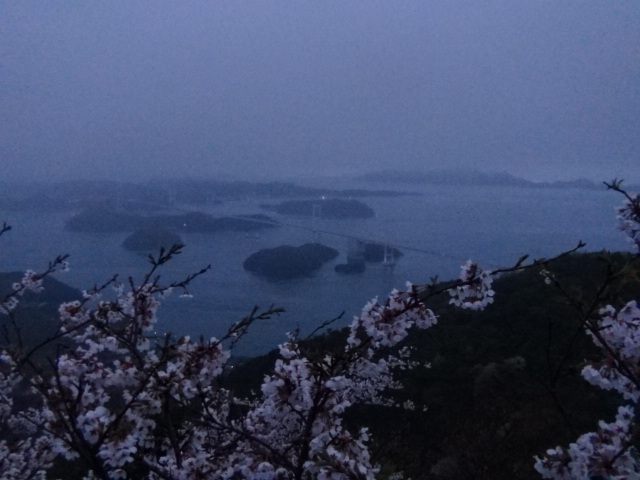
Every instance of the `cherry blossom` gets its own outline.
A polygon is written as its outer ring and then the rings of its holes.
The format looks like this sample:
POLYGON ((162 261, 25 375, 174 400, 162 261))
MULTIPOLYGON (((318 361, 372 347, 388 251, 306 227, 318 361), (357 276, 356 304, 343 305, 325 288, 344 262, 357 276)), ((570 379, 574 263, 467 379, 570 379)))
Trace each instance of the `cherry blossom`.
MULTIPOLYGON (((546 452, 542 458, 536 457, 535 468, 544 478, 560 480, 601 478, 622 479, 640 478, 640 463, 633 436, 636 427, 634 406, 620 406, 614 423, 600 421, 598 431, 582 435, 566 449, 559 446, 546 452)), ((605 390, 614 390, 636 406, 640 397, 640 311, 636 301, 630 301, 618 310, 610 304, 600 309, 598 318, 594 320, 587 318, 584 324, 587 333, 602 351, 602 361, 584 367, 581 374, 586 381, 605 390)), ((640 195, 627 193, 615 179, 607 187, 623 194, 626 198, 623 206, 617 209, 619 228, 627 235, 636 253, 640 254, 640 195)))
MULTIPOLYGON (((640 466, 632 439, 632 432, 635 426, 633 406, 621 406, 618 411, 615 422, 610 424, 600 421, 598 432, 584 434, 566 450, 560 447, 548 451, 545 457, 536 459, 535 468, 544 478, 557 479, 588 479, 598 475, 608 478, 638 478, 640 474, 640 466)), ((603 389, 614 389, 626 399, 636 404, 640 395, 638 387, 638 372, 640 365, 640 312, 635 301, 631 301, 618 311, 609 305, 600 310, 601 319, 593 326, 587 329, 595 344, 603 350, 604 360, 598 365, 587 365, 582 372, 582 376, 589 382, 603 389)))
MULTIPOLYGON (((413 329, 429 329, 439 320, 426 303, 432 296, 449 292, 454 305, 479 311, 493 302, 492 275, 470 260, 462 268, 461 279, 443 286, 407 284, 403 291, 393 290, 385 300, 372 299, 350 323, 343 348, 320 356, 308 356, 295 331, 278 347, 280 355, 255 396, 239 398, 221 383, 234 346, 256 320, 267 319, 281 311, 274 308, 261 312, 256 308, 220 338, 198 339, 155 334, 161 302, 175 290, 189 296, 187 285, 206 269, 165 287, 159 283, 157 270, 181 250, 179 245, 150 257, 151 267, 138 284, 114 279, 83 293, 82 298, 59 305, 59 330, 48 342, 63 345, 50 364, 41 365, 36 359, 37 350, 22 349, 18 340, 0 353, 0 425, 13 439, 0 441, 0 479, 43 478, 57 456, 84 468, 85 479, 135 479, 142 475, 151 480, 232 479, 374 479, 380 469, 369 453, 370 435, 366 427, 348 429, 343 420, 346 412, 356 404, 400 405, 387 393, 401 387, 395 373, 420 365, 411 358, 412 349, 402 345, 413 329), (15 402, 18 392, 28 403, 15 402)), ((28 271, 1 303, 9 317, 24 290, 40 291, 45 276, 66 266, 66 257, 59 257, 42 274, 28 271)), ((415 409, 414 401, 405 400, 402 408, 415 409)), ((13 329, 19 341, 20 328, 13 329)))
MULTIPOLYGON (((438 320, 420 299, 420 289, 408 283, 406 292, 395 290, 383 303, 374 298, 352 322, 344 350, 313 361, 306 357, 293 333, 280 347, 280 359, 275 362, 273 373, 264 379, 260 395, 252 399, 237 398, 217 383, 231 355, 224 342, 237 342, 254 319, 250 317, 233 326, 224 338, 207 340, 168 336, 153 338, 158 308, 174 286, 161 287, 156 281, 127 289, 115 279, 100 288, 84 292, 82 299, 64 303, 59 307, 60 327, 58 337, 73 343, 55 359, 53 375, 18 350, 1 353, 0 410, 3 424, 22 434, 21 440, 10 445, 4 441, 0 446, 6 454, 0 466, 2 477, 43 475, 55 456, 81 462, 87 466, 87 478, 117 479, 128 478, 130 467, 143 468, 151 479, 232 478, 279 478, 374 479, 377 469, 368 452, 369 435, 365 427, 353 433, 344 427, 342 417, 350 406, 362 402, 394 404, 383 392, 399 386, 393 376, 396 369, 414 368, 410 348, 392 349, 406 338, 411 328, 430 328, 438 320), (39 408, 17 409, 10 395, 22 378, 28 379, 39 408), (115 298, 106 301, 102 295, 109 285, 115 288, 115 298), (29 377, 20 376, 20 366, 31 365, 29 377), (182 410, 184 418, 178 421, 173 416, 182 410), (245 415, 231 414, 241 406, 245 415), (34 451, 38 451, 38 462, 31 458, 34 451)), ((29 271, 14 292, 40 288, 41 276, 29 271)), ((412 402, 406 402, 406 408, 416 408, 412 402)), ((275 311, 262 314, 267 319, 275 311)))
POLYGON ((464 309, 479 310, 483 309, 494 301, 493 297, 495 293, 492 289, 492 285, 493 279, 490 273, 482 270, 478 265, 470 260, 461 266, 460 284, 449 290, 451 297, 450 303, 464 309))
POLYGON ((582 435, 566 449, 559 447, 546 451, 547 455, 543 459, 536 457, 535 468, 543 478, 561 480, 589 480, 595 477, 622 479, 638 478, 640 474, 640 469, 632 443, 632 435, 634 412, 632 407, 624 406, 619 408, 615 422, 608 424, 601 421, 597 432, 582 435))
POLYGON ((616 208, 616 217, 618 224, 618 229, 622 231, 626 236, 628 241, 631 243, 633 251, 640 256, 640 193, 632 193, 628 192, 621 186, 622 182, 614 179, 611 183, 604 182, 607 188, 622 194, 625 198, 623 205, 616 208))

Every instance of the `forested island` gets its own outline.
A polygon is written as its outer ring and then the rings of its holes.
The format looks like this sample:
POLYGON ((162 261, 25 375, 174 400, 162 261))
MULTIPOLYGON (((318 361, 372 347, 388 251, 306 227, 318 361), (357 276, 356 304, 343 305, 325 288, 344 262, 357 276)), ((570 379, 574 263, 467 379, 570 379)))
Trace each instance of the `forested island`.
MULTIPOLYGON (((353 185, 349 188, 315 187, 301 185, 293 181, 252 182, 211 179, 170 179, 136 183, 105 180, 73 181, 33 185, 25 189, 23 185, 2 184, 4 194, 0 201, 0 209, 11 210, 34 210, 59 211, 86 209, 120 209, 131 213, 150 214, 179 205, 200 206, 221 204, 225 202, 250 198, 272 200, 301 200, 326 198, 351 200, 372 197, 396 197, 408 195, 415 195, 420 192, 408 192, 398 186, 403 184, 415 188, 442 185, 500 187, 601 189, 602 185, 587 179, 579 179, 548 182, 535 182, 506 173, 448 170, 420 171, 404 171, 395 169, 360 174, 342 179, 353 185), (36 197, 27 193, 34 189, 40 193, 36 197), (388 189, 390 184, 395 186, 396 190, 388 189)), ((630 189, 640 189, 637 185, 629 185, 630 189)), ((326 183, 331 184, 331 180, 326 178, 326 183)))
POLYGON ((78 232, 123 232, 132 231, 141 228, 162 228, 187 233, 212 233, 233 231, 252 232, 277 227, 277 221, 263 214, 243 215, 232 217, 217 217, 201 212, 192 212, 184 214, 166 215, 142 215, 130 214, 113 210, 97 209, 99 210, 86 210, 68 219, 65 224, 65 229, 78 232))
POLYGON ((243 200, 250 198, 271 201, 275 199, 319 199, 326 198, 350 200, 355 198, 376 197, 393 197, 406 196, 407 192, 400 190, 352 188, 346 189, 311 187, 283 181, 261 182, 183 179, 145 182, 140 184, 105 180, 75 181, 34 185, 30 188, 39 190, 39 196, 28 195, 23 185, 3 185, 4 196, 0 199, 0 209, 24 211, 37 210, 53 211, 98 210, 112 210, 136 214, 149 215, 172 209, 179 205, 196 207, 219 205, 225 202, 243 200))
POLYGON ((286 245, 273 248, 263 249, 250 255, 243 263, 245 270, 272 280, 289 280, 310 275, 325 263, 337 257, 339 252, 334 249, 318 243, 309 243, 297 247, 286 245))

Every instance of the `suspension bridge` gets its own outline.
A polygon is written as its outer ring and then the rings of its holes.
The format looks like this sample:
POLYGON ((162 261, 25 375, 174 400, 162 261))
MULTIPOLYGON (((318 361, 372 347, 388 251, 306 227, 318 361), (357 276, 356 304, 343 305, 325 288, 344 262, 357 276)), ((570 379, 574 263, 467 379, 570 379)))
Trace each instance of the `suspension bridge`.
MULTIPOLYGON (((323 229, 319 227, 320 221, 323 217, 321 202, 312 203, 311 218, 311 226, 303 225, 294 223, 256 218, 245 215, 223 215, 224 217, 273 226, 290 228, 308 231, 312 233, 316 242, 320 235, 325 235, 344 238, 348 241, 348 257, 356 257, 361 254, 362 247, 367 244, 378 245, 383 247, 382 265, 393 266, 395 262, 394 250, 409 251, 440 258, 462 262, 466 261, 459 257, 436 251, 398 243, 394 243, 377 238, 369 238, 353 234, 323 229)), ((116 210, 123 210, 122 191, 119 186, 116 197, 116 210)), ((171 206, 175 209, 175 197, 172 191, 168 191, 169 200, 167 206, 171 206)), ((138 204, 146 204, 146 202, 137 201, 138 204)), ((157 206, 157 204, 148 203, 149 206, 157 206)))

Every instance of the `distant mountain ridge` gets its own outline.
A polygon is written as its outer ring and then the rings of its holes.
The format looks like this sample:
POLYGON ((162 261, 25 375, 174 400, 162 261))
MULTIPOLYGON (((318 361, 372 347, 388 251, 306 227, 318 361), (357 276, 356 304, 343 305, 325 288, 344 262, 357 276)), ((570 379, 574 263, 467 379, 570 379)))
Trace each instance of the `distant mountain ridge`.
MULTIPOLYGON (((405 171, 394 169, 387 169, 351 176, 329 177, 315 176, 309 185, 298 184, 295 180, 287 181, 254 182, 246 181, 225 181, 213 179, 174 179, 141 183, 119 182, 110 180, 70 181, 47 184, 16 185, 0 184, 4 195, 0 197, 0 211, 76 211, 90 209, 125 209, 129 214, 150 215, 163 211, 174 212, 176 206, 203 206, 218 205, 230 200, 243 200, 248 198, 275 199, 303 199, 327 197, 346 199, 370 197, 394 197, 417 194, 408 191, 402 186, 440 185, 539 188, 576 188, 592 190, 605 189, 601 182, 587 179, 561 180, 550 182, 533 182, 505 172, 484 172, 476 170, 461 170, 446 169, 430 171, 405 171)), ((624 182, 624 187, 631 192, 640 191, 640 184, 624 182)), ((609 182, 613 178, 603 178, 609 182)))
POLYGON ((436 185, 463 185, 486 186, 509 186, 535 188, 568 188, 597 189, 602 188, 602 184, 594 182, 588 179, 563 180, 551 182, 535 182, 518 177, 506 172, 495 173, 472 170, 438 170, 426 172, 408 171, 401 171, 389 169, 355 176, 353 180, 372 182, 400 182, 413 184, 436 185))
POLYGON ((208 206, 225 202, 250 198, 272 199, 301 199, 329 197, 346 200, 371 196, 382 197, 406 196, 408 192, 383 189, 353 189, 323 188, 298 185, 290 182, 256 182, 240 181, 228 182, 216 180, 178 179, 141 184, 98 180, 85 182, 73 181, 44 185, 14 187, 4 191, 5 195, 0 198, 0 210, 44 210, 48 211, 83 210, 126 210, 129 215, 149 215, 164 211, 174 212, 176 206, 208 206), (40 193, 34 196, 30 193, 35 189, 40 193))

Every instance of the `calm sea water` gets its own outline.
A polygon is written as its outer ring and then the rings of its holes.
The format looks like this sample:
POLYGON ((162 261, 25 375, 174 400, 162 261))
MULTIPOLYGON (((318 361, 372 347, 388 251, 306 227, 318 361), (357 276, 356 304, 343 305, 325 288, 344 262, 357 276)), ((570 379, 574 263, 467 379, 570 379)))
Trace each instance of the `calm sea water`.
MULTIPOLYGON (((180 279, 210 263, 213 269, 193 283, 193 299, 170 298, 160 310, 158 330, 191 335, 219 336, 234 322, 249 312, 255 304, 265 308, 272 304, 286 309, 286 313, 271 321, 256 325, 236 352, 241 355, 259 354, 275 346, 285 338, 284 333, 298 327, 305 333, 345 310, 344 325, 374 296, 383 296, 395 287, 402 288, 407 280, 417 283, 426 282, 435 274, 443 279, 458 276, 460 264, 470 258, 489 268, 513 264, 519 256, 527 253, 534 257, 546 257, 571 248, 581 240, 587 242, 587 250, 625 250, 629 247, 615 227, 614 209, 622 199, 610 192, 573 189, 531 189, 439 186, 424 188, 415 195, 391 198, 373 197, 362 199, 376 211, 376 218, 355 221, 319 220, 315 226, 318 230, 382 241, 405 247, 404 254, 392 269, 373 264, 361 275, 341 275, 334 272, 334 264, 346 262, 347 241, 344 237, 327 233, 314 233, 304 228, 284 227, 266 231, 258 238, 249 238, 243 233, 205 234, 185 234, 183 239, 187 246, 184 252, 160 273, 167 282, 180 279), (284 244, 296 245, 316 240, 338 249, 342 254, 311 277, 287 282, 270 282, 245 272, 242 267, 243 260, 254 251, 284 244)), ((6 270, 40 269, 59 253, 71 254, 71 272, 57 275, 60 280, 82 289, 107 280, 114 274, 139 279, 148 267, 147 259, 121 248, 126 234, 89 234, 64 231, 64 221, 74 213, 0 212, 0 219, 13 225, 13 230, 0 239, 0 268, 6 270)), ((246 200, 230 202, 203 210, 216 215, 262 213, 258 206, 265 201, 246 200)), ((311 228, 312 220, 293 217, 278 217, 285 223, 311 228)))

